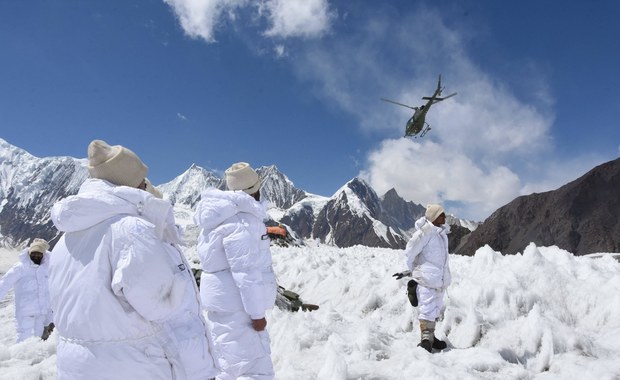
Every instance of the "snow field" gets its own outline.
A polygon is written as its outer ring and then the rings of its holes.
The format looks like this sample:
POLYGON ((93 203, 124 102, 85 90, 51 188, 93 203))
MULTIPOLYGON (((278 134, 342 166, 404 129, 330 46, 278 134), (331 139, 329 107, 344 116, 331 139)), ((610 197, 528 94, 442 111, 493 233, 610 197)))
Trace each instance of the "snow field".
MULTIPOLYGON (((474 257, 450 256, 453 282, 448 290, 443 321, 437 322, 436 335, 450 344, 444 352, 430 354, 417 346, 420 338, 416 309, 410 306, 405 295, 406 278, 395 280, 391 274, 405 270, 403 251, 358 246, 344 249, 329 247, 273 248, 274 268, 280 284, 300 294, 304 302, 320 304, 318 311, 293 313, 275 309, 267 315, 276 379, 311 379, 331 380, 348 379, 620 379, 620 278, 620 263, 607 253, 596 257, 577 257, 556 247, 537 247, 532 244, 520 255, 504 256, 487 247, 480 248, 474 257)), ((53 333, 46 343, 34 338, 15 345, 12 294, 4 300, 0 301, 0 380, 55 379, 57 333, 53 333)), ((0 250, 0 272, 4 273, 17 259, 17 251, 0 250)), ((191 246, 185 255, 194 258, 191 246)))

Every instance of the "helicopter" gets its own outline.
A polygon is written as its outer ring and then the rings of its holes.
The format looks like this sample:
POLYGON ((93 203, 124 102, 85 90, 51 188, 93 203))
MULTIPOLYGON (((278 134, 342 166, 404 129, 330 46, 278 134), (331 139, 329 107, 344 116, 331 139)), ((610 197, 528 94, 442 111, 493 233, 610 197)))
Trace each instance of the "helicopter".
POLYGON ((391 100, 383 98, 381 100, 395 104, 412 109, 415 111, 412 117, 407 121, 404 137, 412 136, 417 137, 423 137, 431 128, 429 124, 425 122, 426 115, 432 105, 439 102, 457 95, 456 92, 444 97, 440 97, 443 90, 441 86, 441 75, 439 75, 437 88, 432 96, 423 97, 424 100, 428 100, 426 104, 424 104, 419 107, 414 107, 391 100))

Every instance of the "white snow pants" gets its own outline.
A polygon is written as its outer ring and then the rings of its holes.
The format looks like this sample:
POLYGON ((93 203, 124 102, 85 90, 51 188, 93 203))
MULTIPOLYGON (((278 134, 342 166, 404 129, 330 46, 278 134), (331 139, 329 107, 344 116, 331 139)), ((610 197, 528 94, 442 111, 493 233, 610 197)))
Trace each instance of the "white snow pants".
POLYGON ((16 317, 16 321, 17 343, 21 342, 33 336, 41 337, 43 333, 44 328, 49 318, 47 315, 35 315, 31 316, 24 316, 16 317))
POLYGON ((271 358, 270 341, 267 330, 258 332, 253 329, 249 315, 242 311, 229 313, 208 311, 207 317, 214 347, 214 352, 222 373, 216 379, 223 380, 243 379, 262 380, 271 380, 275 377, 271 358))
POLYGON ((435 321, 441 314, 444 307, 444 298, 445 290, 441 290, 428 288, 418 285, 416 290, 418 301, 418 319, 430 321, 435 321))

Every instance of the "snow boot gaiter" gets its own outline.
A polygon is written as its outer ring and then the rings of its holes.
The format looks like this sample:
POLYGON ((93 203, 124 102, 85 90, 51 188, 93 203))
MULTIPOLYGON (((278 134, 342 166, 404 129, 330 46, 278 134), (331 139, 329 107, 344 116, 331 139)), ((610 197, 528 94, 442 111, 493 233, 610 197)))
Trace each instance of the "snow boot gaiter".
POLYGON ((431 352, 434 344, 434 335, 435 323, 434 321, 420 320, 421 342, 417 346, 424 348, 426 351, 431 352))

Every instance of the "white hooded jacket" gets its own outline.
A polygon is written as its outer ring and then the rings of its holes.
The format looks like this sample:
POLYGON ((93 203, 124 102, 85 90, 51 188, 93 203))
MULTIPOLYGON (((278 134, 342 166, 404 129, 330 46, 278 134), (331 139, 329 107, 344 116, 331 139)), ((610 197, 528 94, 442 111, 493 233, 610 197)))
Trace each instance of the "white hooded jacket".
POLYGON ((416 221, 415 226, 416 230, 405 248, 407 266, 412 273, 412 277, 421 285, 428 288, 437 289, 446 289, 451 282, 451 275, 449 265, 449 261, 448 240, 447 235, 450 231, 450 226, 446 224, 439 227, 435 226, 424 217, 416 221))
POLYGON ((276 282, 272 267, 272 260, 269 248, 270 241, 266 233, 266 228, 263 221, 267 216, 264 206, 246 193, 241 192, 223 191, 214 188, 210 188, 203 192, 194 217, 196 224, 202 228, 198 243, 198 251, 203 271, 201 282, 201 294, 204 307, 209 311, 226 312, 244 311, 253 319, 264 318, 266 310, 274 306, 276 294, 276 282))
POLYGON ((163 323, 172 317, 182 303, 187 289, 186 263, 179 256, 174 244, 178 238, 171 205, 141 190, 123 186, 115 186, 102 179, 88 179, 81 187, 78 194, 62 200, 53 206, 51 216, 56 227, 65 234, 56 245, 51 256, 49 283, 52 308, 55 314, 55 324, 60 337, 58 349, 58 377, 73 379, 140 378, 159 379, 182 378, 176 351, 163 323))
POLYGON ((14 287, 15 301, 15 315, 18 322, 20 318, 34 316, 47 316, 45 323, 46 325, 52 322, 52 315, 50 306, 48 282, 49 252, 45 252, 40 265, 34 264, 30 258, 28 249, 24 249, 19 255, 19 262, 12 267, 7 272, 0 280, 0 300, 4 299, 10 289, 14 287))

